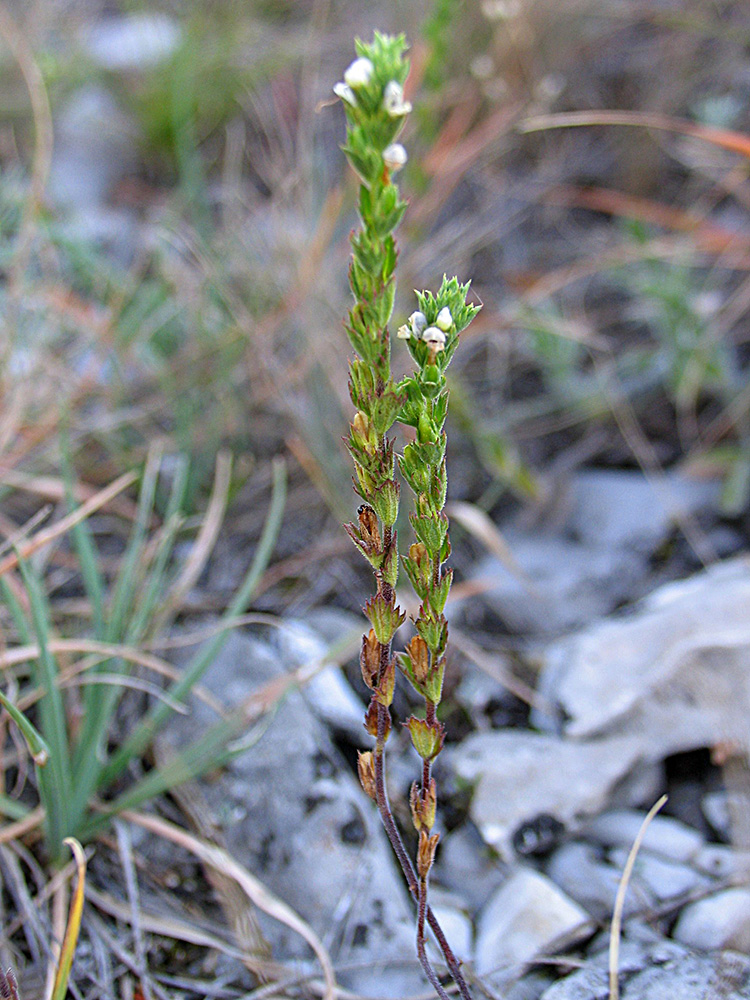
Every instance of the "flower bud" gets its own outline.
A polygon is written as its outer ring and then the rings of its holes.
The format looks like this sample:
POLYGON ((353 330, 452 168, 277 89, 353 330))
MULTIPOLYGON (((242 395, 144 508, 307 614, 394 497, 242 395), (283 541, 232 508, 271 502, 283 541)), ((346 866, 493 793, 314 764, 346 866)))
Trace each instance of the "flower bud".
POLYGON ((407 161, 408 157, 405 147, 399 143, 391 143, 383 152, 383 159, 386 166, 392 174, 403 168, 407 161))
POLYGON ((334 94, 341 99, 352 106, 356 107, 357 101, 354 93, 350 86, 343 82, 338 82, 333 87, 334 94))
POLYGON ((406 647, 406 651, 409 656, 411 662, 414 678, 420 685, 424 684, 427 679, 429 674, 430 662, 429 649, 423 639, 419 636, 414 636, 406 647))
POLYGON ((361 784, 365 792, 371 799, 376 800, 376 784, 374 762, 372 751, 362 752, 358 752, 358 773, 361 784))
POLYGON ((383 107, 390 117, 400 117, 406 115, 412 110, 412 106, 410 102, 404 100, 403 89, 401 85, 396 81, 392 80, 385 87, 383 98, 383 107))
POLYGON ((374 688, 380 667, 380 645, 373 629, 370 629, 368 633, 363 635, 360 652, 360 666, 364 682, 370 689, 374 688))
POLYGON ((419 789, 415 781, 412 785, 410 791, 410 808, 414 827, 419 833, 423 828, 429 831, 434 826, 436 811, 436 784, 435 779, 431 777, 427 791, 419 789))
POLYGON ((382 543, 377 516, 373 508, 368 504, 362 504, 358 510, 358 518, 362 541, 366 547, 366 551, 380 553, 382 548, 382 543))
POLYGON ((424 314, 420 311, 414 311, 409 318, 409 322, 413 330, 417 337, 420 337, 427 326, 427 320, 424 314))
POLYGON ((375 697, 379 703, 387 708, 392 704, 395 687, 395 661, 391 660, 386 667, 384 671, 375 693, 375 697))
POLYGON ((384 645, 389 644, 395 633, 405 620, 406 615, 400 608, 395 606, 395 602, 388 601, 380 592, 367 601, 364 608, 365 613, 369 619, 379 642, 384 645))
POLYGON ((412 331, 410 327, 406 324, 405 324, 398 327, 396 335, 398 339, 402 339, 407 340, 412 336, 412 331))
POLYGON ((417 869, 420 880, 426 879, 433 864, 437 845, 439 840, 439 834, 429 835, 423 827, 420 831, 417 859, 417 869))
POLYGON ((438 353, 444 349, 446 337, 444 332, 438 326, 430 326, 425 329, 422 334, 422 338, 430 347, 433 353, 438 353))
POLYGON ((449 331, 454 322, 449 308, 446 306, 441 309, 436 320, 436 326, 441 330, 445 332, 449 331))
POLYGON ((366 712, 364 725, 367 732, 376 739, 378 735, 378 718, 381 711, 384 713, 385 723, 384 727, 383 740, 387 739, 391 729, 391 720, 389 711, 381 705, 379 706, 374 695, 366 712))
POLYGON ((425 720, 411 716, 405 724, 409 730, 414 748, 423 760, 432 760, 439 754, 444 742, 444 726, 438 722, 429 723, 425 720))
POLYGON ((354 89, 365 86, 371 78, 374 70, 373 64, 367 57, 361 57, 353 61, 344 73, 344 81, 350 88, 354 89))

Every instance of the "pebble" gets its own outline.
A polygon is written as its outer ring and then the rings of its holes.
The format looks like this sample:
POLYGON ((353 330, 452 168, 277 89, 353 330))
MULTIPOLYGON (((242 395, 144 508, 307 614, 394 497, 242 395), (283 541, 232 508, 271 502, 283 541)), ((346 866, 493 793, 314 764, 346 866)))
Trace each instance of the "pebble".
MULTIPOLYGON (((674 942, 664 941, 643 949, 633 948, 628 962, 623 953, 619 971, 620 1000, 726 1000, 748 1000, 750 996, 750 962, 743 956, 730 952, 718 952, 710 955, 694 953, 674 942)), ((552 985, 541 994, 540 1000, 607 1000, 610 996, 607 967, 607 955, 605 951, 589 961, 584 967, 552 985)))
POLYGON ((550 827, 550 818, 566 828, 580 822, 581 817, 595 814, 605 806, 613 789, 638 759, 640 753, 637 738, 617 738, 609 740, 575 741, 551 735, 513 729, 504 731, 481 733, 470 736, 460 747, 445 754, 448 763, 462 780, 475 784, 471 805, 471 816, 486 842, 508 860, 514 857, 513 837, 523 829, 535 829, 542 817, 550 827))
POLYGON ((134 160, 134 125, 106 88, 87 84, 71 94, 59 111, 55 123, 55 142, 47 191, 49 198, 56 207, 75 212, 97 209, 104 205, 118 182, 124 177, 134 160))
POLYGON ((513 571, 495 557, 486 558, 471 576, 486 585, 480 597, 511 631, 531 635, 551 637, 576 629, 611 611, 631 594, 644 569, 640 558, 634 553, 582 545, 554 535, 528 534, 509 529, 504 534, 520 572, 513 571))
MULTIPOLYGON (((221 824, 228 851, 274 893, 309 922, 343 966, 339 981, 349 989, 389 997, 401 997, 424 989, 424 976, 414 954, 414 911, 375 808, 341 758, 326 728, 298 690, 292 689, 279 699, 278 682, 300 663, 298 645, 293 655, 282 655, 280 646, 234 631, 200 682, 224 703, 237 707, 270 686, 276 686, 277 705, 258 724, 258 737, 249 749, 229 762, 218 779, 202 786, 211 815, 221 824), (373 955, 381 959, 373 969, 373 955)), ((217 719, 202 702, 192 698, 190 717, 174 717, 161 737, 174 747, 189 743, 217 719)), ((299 936, 275 921, 264 921, 263 929, 276 954, 307 960, 310 952, 299 936)), ((184 667, 187 654, 175 653, 175 660, 184 667)))
MULTIPOLYGON (((666 859, 641 848, 636 858, 631 879, 630 888, 634 890, 643 889, 657 902, 664 902, 684 896, 693 890, 709 886, 711 881, 689 865, 666 859)), ((623 848, 612 852, 610 858, 614 865, 622 872, 627 861, 628 851, 623 848)))
POLYGON ((750 857, 747 852, 741 852, 727 845, 710 843, 703 846, 696 855, 693 862, 697 869, 706 875, 719 879, 725 879, 741 873, 746 874, 750 873, 750 857))
POLYGON ((673 932, 676 940, 702 950, 731 949, 750 954, 750 888, 730 888, 690 904, 683 909, 673 932))
MULTIPOLYGON (((622 871, 599 857, 593 845, 578 840, 564 845, 553 854, 546 869, 547 875, 571 898, 599 920, 604 921, 611 918, 622 871)), ((653 903, 653 897, 649 896, 644 900, 639 893, 628 892, 625 899, 624 916, 628 916, 642 908, 644 901, 647 906, 653 903)))
POLYGON ((589 914, 562 892, 551 880, 531 869, 523 867, 517 869, 493 895, 478 918, 475 957, 476 970, 480 976, 524 964, 545 953, 564 948, 589 936, 595 926, 589 914))
POLYGON ((571 482, 572 514, 568 527, 576 538, 585 543, 604 547, 634 549, 649 555, 666 539, 674 520, 674 512, 696 512, 707 507, 715 508, 720 492, 720 484, 716 481, 690 479, 678 473, 670 473, 657 482, 634 470, 588 469, 578 473, 571 482))
MULTIPOLYGON (((673 860, 685 862, 691 860, 704 844, 701 834, 697 831, 676 819, 656 815, 651 821, 643 837, 642 848, 653 853, 673 860)), ((585 831, 586 835, 607 847, 624 847, 629 851, 636 839, 646 814, 635 810, 611 810, 598 816, 588 824, 585 831)))
POLYGON ((112 71, 135 71, 149 69, 170 57, 180 43, 182 34, 179 24, 166 14, 157 12, 142 12, 124 16, 111 16, 101 20, 91 28, 85 41, 88 54, 100 67, 112 71))
POLYGON ((734 739, 744 746, 750 705, 750 677, 746 668, 750 643, 750 558, 743 556, 720 563, 687 579, 661 587, 628 615, 599 622, 579 634, 551 644, 545 652, 539 693, 558 709, 566 734, 580 738, 627 732, 640 735, 643 756, 649 760, 662 760, 665 756, 734 739))

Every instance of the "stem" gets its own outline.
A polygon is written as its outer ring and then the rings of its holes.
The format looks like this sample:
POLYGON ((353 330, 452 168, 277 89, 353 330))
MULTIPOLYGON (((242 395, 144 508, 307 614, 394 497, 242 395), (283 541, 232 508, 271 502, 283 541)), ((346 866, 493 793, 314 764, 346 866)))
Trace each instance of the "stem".
POLYGON ((424 928, 425 917, 427 909, 427 879, 420 879, 418 890, 417 950, 418 956, 424 972, 439 997, 443 1000, 449 1000, 448 995, 439 980, 426 954, 424 928))
MULTIPOLYGON (((383 825, 406 880, 410 893, 419 903, 419 886, 415 870, 404 845, 393 816, 388 799, 385 784, 385 766, 384 751, 387 708, 378 705, 378 734, 374 756, 376 791, 376 801, 383 825)), ((434 913, 425 900, 425 916, 442 952, 451 975, 458 988, 463 1000, 473 1000, 468 986, 461 971, 461 965, 454 954, 434 913)), ((426 975, 427 970, 422 962, 426 975)))

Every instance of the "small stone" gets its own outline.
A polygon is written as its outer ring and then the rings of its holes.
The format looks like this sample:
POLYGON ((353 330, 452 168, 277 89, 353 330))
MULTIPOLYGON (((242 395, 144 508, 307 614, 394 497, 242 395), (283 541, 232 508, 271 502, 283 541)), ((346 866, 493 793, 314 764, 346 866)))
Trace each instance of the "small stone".
POLYGON ((640 473, 629 470, 587 469, 578 473, 572 480, 572 515, 568 528, 580 542, 610 548, 630 549, 649 554, 666 538, 674 521, 675 512, 694 512, 709 507, 714 510, 720 494, 720 483, 716 481, 691 479, 679 473, 671 474, 656 482, 640 473))
MULTIPOLYGON (((695 889, 711 885, 709 880, 689 865, 660 857, 642 848, 636 857, 631 882, 631 888, 645 887, 657 902, 663 902, 681 897, 695 889)), ((623 871, 627 861, 628 851, 624 848, 612 852, 610 858, 614 865, 623 871)))
POLYGON ((557 708, 567 734, 579 738, 626 732, 639 733, 645 759, 662 760, 665 756, 733 740, 742 748, 747 740, 747 718, 750 711, 750 675, 746 669, 750 638, 750 559, 744 556, 714 565, 693 577, 660 588, 627 616, 603 621, 576 635, 552 644, 545 653, 539 693, 557 708))
MULTIPOLYGON (((621 870, 598 857, 595 847, 587 843, 576 841, 564 845, 555 852, 547 867, 547 875, 569 896, 599 920, 607 920, 611 918, 622 874, 621 870)), ((625 898, 624 916, 628 916, 653 902, 653 898, 642 899, 642 893, 628 892, 625 898)))
POLYGON ((700 950, 731 949, 750 954, 750 888, 730 888, 688 905, 683 909, 673 933, 676 940, 700 950))
POLYGON ((108 17, 93 26, 86 40, 87 47, 90 57, 103 68, 112 71, 132 71, 148 69, 162 62, 172 54, 181 41, 181 31, 177 22, 165 14, 156 12, 141 12, 122 17, 118 16, 108 17))
POLYGON ((641 558, 634 553, 579 544, 554 535, 531 534, 510 527, 502 532, 518 569, 514 570, 493 556, 484 560, 473 573, 473 578, 485 586, 480 597, 511 631, 544 636, 555 636, 583 626, 611 611, 621 602, 630 596, 644 569, 641 558))
POLYGON ((714 878, 725 879, 735 875, 750 873, 750 857, 746 852, 742 852, 729 846, 720 844, 706 844, 699 850, 694 858, 693 863, 699 871, 714 878))
MULTIPOLYGON (((517 730, 473 734, 458 749, 445 752, 447 760, 462 779, 476 785, 471 803, 471 815, 486 842, 507 858, 514 857, 513 841, 525 827, 531 831, 538 828, 542 817, 548 830, 552 819, 566 828, 580 823, 582 817, 595 814, 605 806, 613 788, 639 757, 637 738, 589 741, 573 741, 550 735, 517 730)), ((546 848, 554 846, 553 839, 546 848)))
POLYGON ((480 976, 512 966, 524 964, 543 954, 568 946, 589 936, 594 926, 589 914, 566 896, 546 877, 528 868, 519 868, 493 895, 478 919, 475 966, 480 976))
MULTIPOLYGON (((471 920, 465 912, 456 905, 446 901, 441 901, 440 897, 433 890, 430 894, 430 905, 454 953, 460 962, 464 963, 473 961, 473 929, 471 920)), ((441 963, 444 959, 436 944, 431 939, 427 948, 432 952, 433 959, 441 963)))
MULTIPOLYGON (((679 861, 689 861, 700 849, 704 843, 702 836, 697 831, 670 817, 655 816, 651 821, 645 833, 642 843, 642 848, 664 857, 679 861)), ((589 823, 586 829, 586 835, 608 847, 623 847, 629 850, 635 841, 646 814, 633 810, 612 810, 597 817, 589 823)))

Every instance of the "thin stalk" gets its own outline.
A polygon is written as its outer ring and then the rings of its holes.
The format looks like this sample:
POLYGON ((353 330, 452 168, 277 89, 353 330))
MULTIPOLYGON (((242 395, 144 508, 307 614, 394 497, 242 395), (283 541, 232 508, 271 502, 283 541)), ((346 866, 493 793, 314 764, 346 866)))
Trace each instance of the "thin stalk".
MULTIPOLYGON (((388 799, 385 782, 385 768, 384 739, 379 735, 374 754, 376 802, 383 826, 400 865, 410 892, 414 898, 418 900, 418 879, 412 862, 407 852, 395 822, 388 799)), ((425 912, 426 920, 432 931, 444 956, 449 970, 458 988, 463 1000, 473 1000, 470 991, 461 971, 461 965, 453 952, 431 907, 427 904, 425 912)), ((384 733, 387 725, 386 718, 388 711, 384 706, 379 706, 378 721, 379 734, 384 733)))

